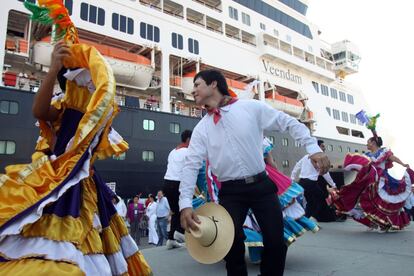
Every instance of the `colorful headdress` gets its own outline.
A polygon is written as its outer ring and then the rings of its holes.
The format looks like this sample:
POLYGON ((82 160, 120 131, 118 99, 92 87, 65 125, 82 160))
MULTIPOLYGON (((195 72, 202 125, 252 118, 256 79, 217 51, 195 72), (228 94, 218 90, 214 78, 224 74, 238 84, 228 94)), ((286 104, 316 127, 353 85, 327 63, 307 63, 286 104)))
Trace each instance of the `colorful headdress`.
POLYGON ((379 113, 374 116, 368 116, 364 110, 362 110, 356 114, 356 118, 369 129, 372 131, 373 135, 375 138, 378 137, 376 130, 376 124, 377 120, 380 116, 380 114, 379 113))
POLYGON ((52 25, 52 41, 53 43, 63 39, 69 44, 79 43, 77 31, 62 0, 38 0, 38 5, 25 1, 24 4, 25 7, 32 12, 31 20, 39 23, 45 25, 52 25))

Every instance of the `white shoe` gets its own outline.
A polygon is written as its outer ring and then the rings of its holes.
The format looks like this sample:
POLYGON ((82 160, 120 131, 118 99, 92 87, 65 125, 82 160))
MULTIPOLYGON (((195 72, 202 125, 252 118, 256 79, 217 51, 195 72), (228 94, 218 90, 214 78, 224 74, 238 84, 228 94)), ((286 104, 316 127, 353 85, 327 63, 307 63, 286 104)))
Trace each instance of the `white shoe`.
POLYGON ((185 242, 185 238, 184 234, 181 233, 177 231, 175 231, 174 234, 174 236, 173 236, 176 241, 180 243, 184 243, 185 242))
POLYGON ((169 249, 180 248, 184 246, 175 240, 167 240, 166 245, 167 249, 168 249, 171 250, 169 249))

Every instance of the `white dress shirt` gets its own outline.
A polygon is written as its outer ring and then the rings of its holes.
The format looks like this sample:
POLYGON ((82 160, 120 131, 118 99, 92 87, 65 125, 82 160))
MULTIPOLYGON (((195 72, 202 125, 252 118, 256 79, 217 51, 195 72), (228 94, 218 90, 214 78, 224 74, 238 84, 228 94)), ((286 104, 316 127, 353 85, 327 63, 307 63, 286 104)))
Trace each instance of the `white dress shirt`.
POLYGON ((213 115, 206 114, 194 129, 183 169, 180 187, 180 199, 179 203, 180 209, 192 207, 192 199, 199 169, 202 165, 204 160, 208 159, 213 174, 217 176, 220 182, 231 180, 241 179, 255 175, 265 170, 262 145, 264 130, 284 132, 289 130, 289 134, 306 147, 307 153, 312 154, 322 151, 317 144, 316 139, 310 136, 309 129, 294 118, 262 102, 255 100, 244 100, 240 99, 234 103, 220 108, 221 118, 216 125, 213 120, 213 115))
MULTIPOLYGON (((297 162, 291 174, 291 179, 294 180, 296 179, 298 174, 299 174, 299 178, 304 179, 309 179, 314 181, 318 181, 319 173, 316 169, 312 163, 310 157, 309 159, 309 155, 305 155, 302 159, 297 162)), ((336 188, 336 185, 329 173, 328 171, 327 173, 323 175, 324 178, 330 186, 336 188)))
POLYGON ((164 179, 168 180, 177 181, 181 181, 182 174, 182 170, 184 166, 185 158, 188 152, 188 148, 184 147, 177 149, 173 149, 169 154, 168 158, 168 162, 166 174, 165 173, 164 179))
POLYGON ((121 199, 118 195, 119 202, 115 205, 115 207, 118 213, 121 217, 125 218, 127 213, 127 208, 125 203, 122 198, 121 199))

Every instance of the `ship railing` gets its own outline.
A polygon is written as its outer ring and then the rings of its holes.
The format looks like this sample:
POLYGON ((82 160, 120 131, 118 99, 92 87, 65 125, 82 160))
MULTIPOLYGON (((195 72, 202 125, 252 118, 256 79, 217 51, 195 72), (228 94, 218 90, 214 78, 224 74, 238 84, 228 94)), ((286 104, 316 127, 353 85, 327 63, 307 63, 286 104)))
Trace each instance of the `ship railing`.
POLYGON ((205 2, 200 0, 192 0, 194 1, 209 8, 213 9, 219 12, 222 12, 222 10, 205 2))
POLYGON ((213 31, 217 33, 223 34, 223 31, 221 30, 219 30, 209 26, 206 27, 206 28, 211 31, 213 31))
POLYGON ((204 24, 199 22, 187 17, 187 21, 189 21, 189 22, 200 26, 205 27, 205 25, 204 24))
POLYGON ((168 10, 165 10, 164 8, 164 13, 171 15, 178 18, 183 19, 184 17, 183 15, 172 12, 168 10))

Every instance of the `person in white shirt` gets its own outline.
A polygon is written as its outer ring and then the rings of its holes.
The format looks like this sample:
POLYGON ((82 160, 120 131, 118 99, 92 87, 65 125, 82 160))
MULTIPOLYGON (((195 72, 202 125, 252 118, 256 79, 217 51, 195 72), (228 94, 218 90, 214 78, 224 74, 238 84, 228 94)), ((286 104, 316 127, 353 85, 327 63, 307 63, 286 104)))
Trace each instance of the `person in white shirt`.
POLYGON ((114 195, 112 201, 116 209, 118 214, 125 220, 126 220, 127 208, 125 203, 122 198, 115 194, 114 195))
POLYGON ((175 238, 181 236, 180 241, 184 240, 183 235, 184 231, 180 225, 179 206, 178 207, 179 195, 179 185, 181 180, 182 174, 182 170, 184 166, 185 158, 188 152, 188 146, 190 142, 192 131, 190 130, 184 130, 181 134, 181 143, 169 153, 168 158, 167 170, 164 179, 164 183, 163 190, 164 194, 168 199, 171 209, 172 214, 171 217, 170 231, 168 233, 168 239, 166 243, 167 250, 168 249, 178 248, 182 246, 175 238))
POLYGON ((253 210, 263 234, 264 246, 260 270, 262 275, 283 275, 287 249, 283 237, 283 225, 282 214, 279 201, 276 195, 277 187, 267 178, 262 148, 263 130, 287 132, 304 146, 322 175, 329 170, 330 163, 327 157, 318 146, 315 138, 311 137, 309 129, 294 118, 269 106, 261 101, 230 98, 226 79, 218 70, 206 70, 198 73, 194 78, 194 89, 192 93, 197 105, 208 107, 208 114, 204 116, 194 129, 183 169, 180 187, 180 198, 179 203, 181 214, 181 224, 185 230, 193 229, 197 231, 197 224, 200 223, 192 208, 192 200, 198 173, 204 160, 209 160, 212 172, 222 184, 219 194, 219 202, 229 213, 233 220, 235 228, 235 236, 232 247, 225 258, 228 275, 246 276, 247 271, 244 253, 244 236, 242 226, 249 208, 253 210))
MULTIPOLYGON (((337 187, 329 172, 321 176, 313 165, 309 155, 305 155, 302 159, 297 162, 291 173, 291 179, 296 180, 299 174, 299 183, 305 190, 304 194, 306 201, 306 211, 305 215, 308 217, 314 217, 319 222, 324 222, 339 221, 335 213, 335 210, 329 207, 326 202, 326 198, 328 197, 328 192, 326 188, 326 182, 333 188, 337 187)), ((324 140, 318 140, 318 144, 322 151, 325 151, 324 140)))
POLYGON ((158 235, 156 229, 156 223, 157 217, 156 212, 157 206, 157 202, 155 202, 155 199, 153 195, 149 195, 148 200, 149 198, 149 203, 146 209, 146 215, 148 218, 148 243, 153 245, 157 245, 159 240, 158 235))

